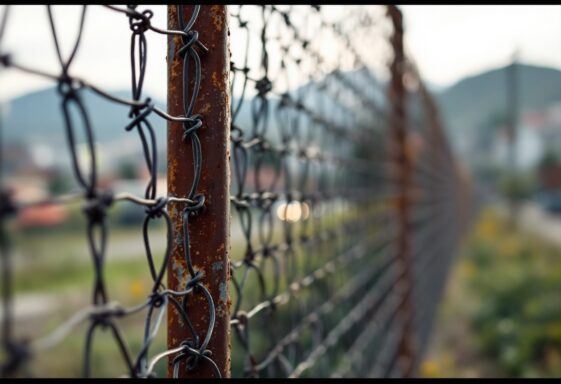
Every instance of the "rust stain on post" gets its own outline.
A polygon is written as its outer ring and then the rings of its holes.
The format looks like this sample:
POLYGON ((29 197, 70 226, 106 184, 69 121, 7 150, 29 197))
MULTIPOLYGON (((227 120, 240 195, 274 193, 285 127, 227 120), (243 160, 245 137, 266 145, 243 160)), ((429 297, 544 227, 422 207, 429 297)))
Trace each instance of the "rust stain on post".
MULTIPOLYGON (((229 256, 230 249, 229 234, 229 128, 230 124, 229 107, 229 50, 227 16, 226 6, 220 5, 210 6, 202 5, 193 29, 199 32, 199 40, 209 48, 209 53, 201 52, 202 80, 194 112, 201 115, 203 124, 199 132, 202 150, 202 166, 200 183, 197 193, 203 193, 206 199, 204 210, 189 222, 190 247, 194 268, 203 274, 202 282, 212 295, 216 310, 216 323, 208 347, 224 378, 230 376, 230 333, 229 256)), ((182 141, 183 130, 182 123, 168 122, 168 192, 170 196, 186 197, 193 179, 193 156, 191 140, 182 141)), ((180 203, 174 203, 169 206, 174 229, 174 239, 168 273, 168 287, 174 290, 183 290, 188 276, 183 253, 181 212, 183 207, 180 203)), ((169 36, 168 41, 168 113, 175 116, 183 115, 182 93, 183 63, 175 54, 182 44, 180 36, 169 36)), ((205 337, 209 319, 209 309, 203 296, 194 294, 188 298, 188 314, 201 339, 205 337)), ((188 327, 183 323, 174 306, 170 305, 168 309, 168 348, 176 348, 181 341, 191 337, 188 327)), ((208 363, 201 361, 197 370, 193 372, 186 372, 184 361, 179 367, 180 377, 198 378, 215 377, 208 363)), ((168 28, 174 30, 180 29, 177 23, 177 5, 169 5, 168 10, 168 28)), ((184 19, 189 20, 195 6, 184 6, 184 19)), ((168 362, 168 375, 173 374, 172 355, 168 362)), ((194 69, 194 63, 190 62, 190 70, 194 69)))

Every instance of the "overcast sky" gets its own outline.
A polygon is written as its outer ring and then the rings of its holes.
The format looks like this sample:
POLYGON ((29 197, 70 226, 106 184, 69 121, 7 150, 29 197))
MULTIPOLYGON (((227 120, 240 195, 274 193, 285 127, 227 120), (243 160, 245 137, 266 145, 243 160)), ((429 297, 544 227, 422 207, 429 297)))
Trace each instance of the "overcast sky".
MULTIPOLYGON (((414 58, 422 75, 427 81, 437 85, 449 85, 462 78, 489 69, 507 64, 517 47, 521 61, 561 69, 561 6, 471 6, 457 5, 449 6, 405 5, 400 7, 404 13, 406 48, 414 58)), ((72 67, 72 73, 82 76, 107 89, 128 89, 130 82, 130 68, 125 64, 129 59, 129 45, 130 33, 126 16, 112 12, 98 5, 88 7, 88 15, 81 48, 72 67)), ((55 73, 59 71, 48 22, 45 6, 17 6, 12 8, 4 42, 6 51, 14 53, 14 60, 55 73)), ((148 33, 149 59, 145 91, 165 100, 166 88, 165 37, 148 33)), ((53 84, 36 77, 19 73, 13 70, 1 70, 0 75, 0 100, 8 99, 53 84)), ((80 6, 56 6, 54 11, 60 35, 64 37, 62 44, 68 51, 75 33, 80 11, 80 6)), ((154 11, 153 24, 162 27, 166 26, 166 10, 164 5, 149 6, 154 11)), ((5 6, 0 6, 2 13, 5 6)))
POLYGON ((426 80, 439 85, 448 85, 466 76, 504 65, 509 62, 515 49, 519 49, 519 57, 522 62, 561 69, 561 6, 511 5, 492 6, 488 5, 404 5, 400 7, 404 14, 405 32, 407 48, 415 59, 422 75, 426 80))

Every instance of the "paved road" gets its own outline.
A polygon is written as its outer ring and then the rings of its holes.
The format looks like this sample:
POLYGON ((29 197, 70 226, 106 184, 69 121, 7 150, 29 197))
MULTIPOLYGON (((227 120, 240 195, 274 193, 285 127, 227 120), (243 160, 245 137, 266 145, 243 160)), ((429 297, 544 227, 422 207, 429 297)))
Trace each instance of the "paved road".
MULTIPOLYGON (((33 319, 34 317, 47 315, 59 310, 64 301, 68 299, 67 293, 62 294, 58 292, 49 293, 33 292, 31 293, 17 294, 14 300, 14 317, 19 321, 33 319)), ((132 232, 129 234, 121 235, 111 238, 108 243, 106 255, 108 263, 115 260, 126 260, 136 258, 145 254, 144 244, 142 241, 141 233, 132 232)), ((91 264, 91 256, 84 237, 84 243, 79 246, 73 246, 72 252, 74 252, 73 258, 87 264, 91 264)), ((150 233, 152 244, 152 253, 159 254, 164 251, 164 242, 160 240, 166 236, 163 228, 150 233)), ((12 258, 15 269, 19 270, 25 267, 30 261, 23 257, 21 250, 15 249, 12 254, 12 258)), ((232 244, 241 241, 243 237, 240 229, 238 220, 232 220, 231 241, 232 244)), ((2 308, 0 305, 0 325, 2 322, 2 308)), ((84 292, 79 292, 78 296, 84 292)))
MULTIPOLYGON (((544 211, 537 203, 530 202, 520 206, 519 219, 519 224, 522 230, 526 232, 531 233, 561 247, 561 215, 552 214, 544 211)), ((497 205, 497 211, 503 215, 507 216, 507 209, 506 205, 497 205)))

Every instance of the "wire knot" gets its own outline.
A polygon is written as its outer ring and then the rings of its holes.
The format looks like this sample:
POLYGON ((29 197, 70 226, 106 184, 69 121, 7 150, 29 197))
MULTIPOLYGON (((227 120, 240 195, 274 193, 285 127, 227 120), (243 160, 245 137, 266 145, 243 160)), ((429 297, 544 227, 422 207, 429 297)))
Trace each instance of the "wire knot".
POLYGON ((75 98, 78 91, 81 89, 82 85, 80 82, 64 73, 59 79, 57 87, 57 90, 61 96, 63 96, 65 99, 70 98, 75 98))
POLYGON ((277 305, 275 301, 274 302, 274 298, 271 298, 268 300, 269 304, 269 308, 270 312, 275 312, 277 308, 277 305))
POLYGON ((247 324, 249 320, 247 312, 240 310, 239 310, 236 315, 236 319, 238 320, 238 324, 243 327, 245 327, 247 324))
POLYGON ((190 119, 183 122, 183 126, 184 130, 182 138, 184 141, 188 139, 191 135, 197 132, 202 126, 202 122, 201 117, 198 113, 190 117, 190 119))
POLYGON ((167 206, 168 201, 167 197, 159 197, 156 201, 156 203, 146 208, 146 212, 148 217, 152 219, 161 217, 163 213, 163 209, 167 206))
POLYGON ((243 133, 242 129, 238 126, 232 123, 231 125, 230 132, 230 139, 235 146, 240 146, 243 142, 243 133))
POLYGON ((150 28, 151 24, 150 20, 154 13, 150 10, 146 10, 141 13, 138 12, 134 9, 138 6, 134 5, 128 5, 127 7, 133 14, 129 14, 129 24, 131 31, 135 34, 141 34, 145 32, 150 28))
POLYGON ((188 339, 179 344, 185 348, 182 351, 182 356, 187 356, 186 361, 185 359, 186 365, 186 369, 191 372, 198 368, 199 362, 202 357, 209 359, 212 355, 212 351, 206 349, 202 350, 198 350, 192 341, 192 340, 188 339))
POLYGON ((177 55, 181 57, 185 57, 189 49, 192 49, 195 44, 197 46, 205 52, 208 52, 208 49, 202 42, 198 40, 199 35, 198 31, 191 30, 191 31, 186 32, 186 36, 182 36, 183 46, 181 46, 177 52, 177 55))
POLYGON ((166 300, 163 294, 160 293, 156 291, 150 295, 150 301, 152 305, 154 308, 158 308, 165 304, 166 300))
POLYGON ((202 278, 202 273, 199 271, 197 271, 193 277, 187 282, 186 287, 188 289, 193 288, 194 291, 196 291, 202 278))
POLYGON ((205 196, 201 194, 200 194, 193 196, 193 203, 189 204, 184 208, 184 212, 189 214, 190 216, 194 216, 198 215, 203 208, 204 206, 205 200, 205 196))
POLYGON ((113 194, 110 192, 106 192, 98 196, 90 197, 87 202, 85 208, 84 206, 84 211, 90 220, 94 223, 101 223, 104 219, 106 215, 106 211, 108 207, 110 207, 113 202, 113 194))
POLYGON ((255 87, 258 92, 259 96, 263 96, 267 94, 268 92, 272 90, 272 83, 266 76, 261 79, 257 81, 255 87))
POLYGON ((130 131, 142 121, 144 121, 147 117, 154 109, 155 105, 150 98, 147 98, 143 106, 135 106, 131 107, 131 111, 129 113, 129 118, 135 117, 125 128, 126 131, 130 131))
POLYGON ((248 243, 247 247, 245 252, 243 261, 245 265, 251 266, 255 258, 255 253, 250 243, 248 243))

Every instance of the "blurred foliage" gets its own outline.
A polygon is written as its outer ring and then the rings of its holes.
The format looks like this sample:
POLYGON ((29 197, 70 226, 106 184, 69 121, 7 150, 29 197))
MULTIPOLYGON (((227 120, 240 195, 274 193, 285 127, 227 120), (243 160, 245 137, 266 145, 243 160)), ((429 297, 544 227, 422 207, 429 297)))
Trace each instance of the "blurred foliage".
POLYGON ((471 316, 470 323, 481 351, 509 376, 561 376, 561 260, 558 249, 526 234, 508 230, 507 221, 489 211, 485 211, 475 230, 472 240, 468 245, 466 267, 470 272, 466 277, 467 287, 478 304, 471 316))
POLYGON ((56 195, 66 193, 70 190, 72 180, 70 176, 65 173, 61 171, 55 171, 49 179, 47 183, 47 189, 50 195, 56 195))
POLYGON ((548 167, 551 166, 557 166, 561 165, 561 160, 558 153, 557 152, 550 149, 549 149, 544 152, 544 153, 538 164, 538 168, 548 167))
POLYGON ((538 186, 538 182, 536 179, 536 175, 532 172, 520 172, 513 175, 504 175, 499 179, 498 188, 502 195, 509 200, 511 199, 519 201, 528 199, 537 192, 538 186))
POLYGON ((138 178, 138 176, 137 165, 133 162, 129 161, 125 161, 120 164, 118 168, 118 174, 121 179, 130 180, 134 180, 138 178))

